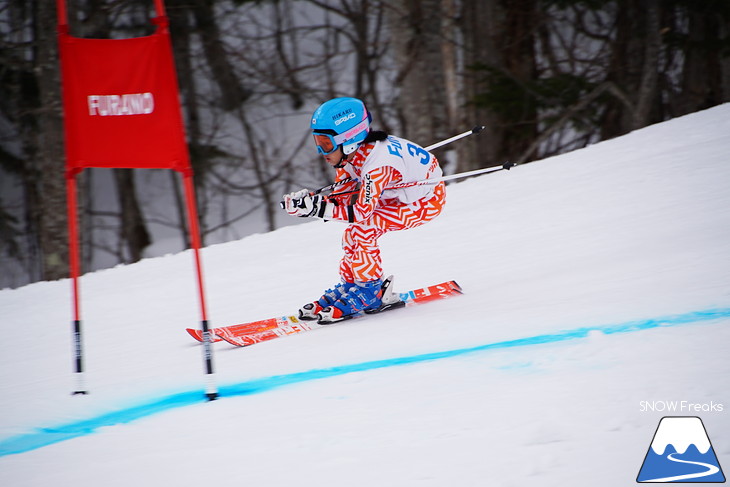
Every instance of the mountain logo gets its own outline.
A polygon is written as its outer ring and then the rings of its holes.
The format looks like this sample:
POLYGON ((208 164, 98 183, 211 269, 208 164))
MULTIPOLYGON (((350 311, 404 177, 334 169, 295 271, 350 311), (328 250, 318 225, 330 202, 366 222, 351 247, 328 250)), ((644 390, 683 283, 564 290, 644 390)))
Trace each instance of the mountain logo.
POLYGON ((715 453, 703 423, 699 417, 663 417, 660 421, 637 477, 636 482, 643 483, 693 482, 702 483, 722 483, 726 480, 715 453))

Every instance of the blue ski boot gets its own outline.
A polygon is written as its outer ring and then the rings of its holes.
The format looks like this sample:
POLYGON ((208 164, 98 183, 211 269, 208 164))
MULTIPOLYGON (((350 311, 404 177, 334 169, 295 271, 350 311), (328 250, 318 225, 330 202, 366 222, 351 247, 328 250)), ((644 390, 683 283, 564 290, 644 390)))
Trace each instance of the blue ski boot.
POLYGON ((346 294, 349 289, 356 285, 353 283, 341 282, 333 287, 332 289, 327 289, 319 299, 311 303, 306 304, 298 310, 298 315, 301 320, 315 320, 319 319, 318 314, 325 308, 333 304, 345 294, 346 294))
POLYGON ((349 319, 363 312, 369 314, 404 305, 397 294, 393 293, 391 287, 393 277, 391 276, 384 280, 376 280, 363 283, 357 283, 344 295, 334 303, 319 312, 318 324, 328 324, 349 319))

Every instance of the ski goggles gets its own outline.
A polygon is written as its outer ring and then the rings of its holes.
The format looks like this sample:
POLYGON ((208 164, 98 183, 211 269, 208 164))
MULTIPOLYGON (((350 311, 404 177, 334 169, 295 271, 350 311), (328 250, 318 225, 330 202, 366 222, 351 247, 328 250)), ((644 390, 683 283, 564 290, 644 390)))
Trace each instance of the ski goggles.
POLYGON ((315 132, 313 135, 315 143, 318 153, 325 155, 331 154, 337 149, 339 145, 333 135, 315 132))

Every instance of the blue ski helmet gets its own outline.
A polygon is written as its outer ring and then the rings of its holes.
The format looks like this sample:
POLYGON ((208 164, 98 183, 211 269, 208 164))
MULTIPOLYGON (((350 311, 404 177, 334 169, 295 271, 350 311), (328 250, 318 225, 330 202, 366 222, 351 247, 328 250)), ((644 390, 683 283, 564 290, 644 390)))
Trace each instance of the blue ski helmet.
POLYGON ((361 100, 349 97, 332 98, 318 107, 313 114, 310 126, 313 132, 318 152, 322 154, 330 154, 342 145, 344 155, 354 152, 359 144, 366 138, 372 118, 364 104, 361 100))

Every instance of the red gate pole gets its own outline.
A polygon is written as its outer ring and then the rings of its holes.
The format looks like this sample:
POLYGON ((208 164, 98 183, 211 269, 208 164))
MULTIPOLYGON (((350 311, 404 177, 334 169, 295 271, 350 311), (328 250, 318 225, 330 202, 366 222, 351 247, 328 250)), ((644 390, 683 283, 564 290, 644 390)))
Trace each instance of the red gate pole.
POLYGON ((192 170, 188 169, 183 174, 183 176, 192 249, 193 251, 196 271, 201 312, 201 328, 203 336, 203 355, 207 379, 206 384, 206 395, 209 400, 215 400, 218 396, 214 373, 212 348, 213 336, 208 324, 206 304, 203 279, 202 264, 200 254, 201 243, 192 173, 192 170))
POLYGON ((164 4, 163 0, 154 0, 155 7, 156 13, 158 17, 162 17, 165 16, 165 11, 164 4))
MULTIPOLYGON (((68 21, 67 18, 67 13, 65 0, 56 0, 57 12, 57 22, 59 27, 63 26, 67 26, 68 21)), ((162 0, 155 0, 160 1, 162 0)))
POLYGON ((72 334, 76 380, 76 387, 72 394, 87 394, 85 383, 83 365, 83 352, 82 343, 79 286, 80 264, 78 234, 77 197, 76 174, 72 171, 67 171, 66 177, 67 193, 67 212, 69 236, 69 256, 71 280, 72 284, 73 330, 72 334))
MULTIPOLYGON (((67 212, 69 240, 69 261, 72 290, 72 342, 74 358, 74 371, 76 378, 76 386, 72 393, 74 395, 88 393, 85 383, 81 323, 79 286, 80 266, 78 232, 77 199, 77 192, 76 177, 79 171, 75 170, 67 170, 66 174, 67 200, 67 212)), ((66 5, 65 0, 56 0, 57 18, 59 35, 68 32, 68 25, 66 5)))

